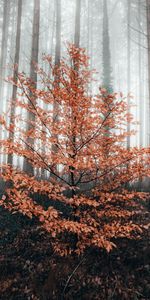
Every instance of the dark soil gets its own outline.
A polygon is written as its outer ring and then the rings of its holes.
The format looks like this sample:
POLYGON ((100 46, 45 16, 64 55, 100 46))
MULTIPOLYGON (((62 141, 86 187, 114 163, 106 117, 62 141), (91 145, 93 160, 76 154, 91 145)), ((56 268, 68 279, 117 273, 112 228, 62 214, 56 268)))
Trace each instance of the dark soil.
POLYGON ((139 300, 150 300, 150 240, 147 233, 143 234, 140 240, 136 241, 123 240, 117 241, 118 247, 108 254, 104 251, 97 250, 89 251, 84 258, 73 256, 66 258, 57 256, 52 249, 50 236, 46 232, 41 230, 36 220, 30 220, 26 217, 18 214, 11 214, 0 207, 0 300, 24 300, 37 299, 46 300, 61 299, 92 300, 96 299, 103 300, 139 300), (74 271, 78 263, 80 265, 74 273, 74 271), (68 278, 72 273, 72 276, 66 285, 68 278))

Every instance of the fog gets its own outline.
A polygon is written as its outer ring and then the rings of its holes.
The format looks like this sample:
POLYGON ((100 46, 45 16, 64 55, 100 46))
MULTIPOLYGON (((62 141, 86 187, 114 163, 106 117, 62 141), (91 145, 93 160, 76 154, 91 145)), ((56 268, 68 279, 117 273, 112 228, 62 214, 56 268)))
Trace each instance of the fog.
POLYGON ((68 43, 75 43, 75 27, 76 1, 79 6, 78 29, 79 46, 85 48, 86 52, 90 59, 90 68, 98 71, 94 76, 95 82, 91 83, 90 88, 90 92, 95 94, 100 86, 104 86, 109 84, 105 81, 109 81, 113 92, 122 92, 129 102, 133 104, 131 111, 138 123, 134 128, 137 132, 135 136, 130 138, 130 145, 144 146, 149 145, 149 101, 148 46, 149 36, 147 32, 147 22, 148 14, 145 0, 134 0, 130 1, 126 0, 109 0, 105 1, 99 0, 83 0, 79 1, 71 0, 39 0, 35 1, 25 0, 0 0, 0 7, 0 91, 1 105, 0 110, 6 112, 10 106, 10 102, 12 98, 12 85, 6 82, 8 76, 13 74, 12 65, 17 64, 20 72, 24 72, 29 76, 31 73, 31 62, 36 61, 39 65, 43 66, 42 55, 47 54, 52 56, 53 61, 55 61, 58 36, 59 34, 59 46, 60 58, 65 57, 68 43), (17 27, 19 16, 20 12, 20 26, 17 38, 17 27), (38 46, 33 52, 33 39, 38 46), (36 25, 33 32, 33 27, 34 17, 36 25), (132 99, 128 98, 128 94, 132 95, 132 99), (20 11, 18 7, 20 2, 20 11), (16 57, 16 50, 18 53, 16 57))

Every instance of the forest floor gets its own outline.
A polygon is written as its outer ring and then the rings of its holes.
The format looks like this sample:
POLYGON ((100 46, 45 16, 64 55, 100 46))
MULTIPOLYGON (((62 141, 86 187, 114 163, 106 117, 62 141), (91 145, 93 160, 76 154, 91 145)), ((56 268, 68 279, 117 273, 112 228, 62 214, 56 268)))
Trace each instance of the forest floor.
MULTIPOLYGON (((79 300, 83 299, 88 300, 92 300, 96 299, 103 300, 150 300, 150 240, 147 234, 143 234, 140 240, 134 241, 122 240, 118 241, 118 248, 114 250, 109 254, 102 250, 90 252, 84 259, 74 256, 67 258, 57 256, 53 251, 51 247, 51 240, 49 235, 39 228, 38 223, 34 220, 30 220, 26 217, 18 214, 11 214, 0 207, 0 300, 32 300, 74 299, 79 300), (70 281, 68 279, 71 274, 70 281)), ((145 218, 149 218, 148 212, 145 218)))

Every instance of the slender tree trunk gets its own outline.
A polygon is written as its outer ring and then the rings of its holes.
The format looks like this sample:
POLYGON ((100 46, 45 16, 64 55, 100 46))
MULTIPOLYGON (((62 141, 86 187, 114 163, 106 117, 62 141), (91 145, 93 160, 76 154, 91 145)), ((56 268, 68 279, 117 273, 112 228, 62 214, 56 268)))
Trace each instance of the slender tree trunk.
MULTIPOLYGON (((110 43, 109 28, 108 9, 108 4, 107 0, 103 0, 103 24, 102 43, 102 63, 103 67, 102 80, 102 87, 106 89, 107 90, 106 99, 108 94, 112 93, 113 89, 112 84, 112 75, 111 60, 110 43)), ((107 146, 107 140, 110 135, 110 130, 109 126, 105 126, 105 129, 106 133, 104 134, 103 143, 104 141, 103 148, 103 154, 106 160, 108 159, 109 153, 109 146, 107 146)), ((107 106, 107 110, 103 117, 106 118, 107 114, 111 113, 110 112, 110 108, 108 107, 107 106)))
POLYGON ((146 6, 147 18, 147 35, 148 51, 148 88, 149 94, 148 109, 148 145, 150 145, 150 119, 149 121, 150 115, 150 0, 146 0, 146 4, 147 8, 146 6))
MULTIPOLYGON (((56 17, 55 19, 56 14, 56 10, 55 9, 56 4, 54 1, 53 6, 52 21, 51 36, 49 32, 49 39, 51 43, 48 45, 46 53, 48 53, 53 57, 54 38, 55 36, 55 25, 56 17)), ((41 178, 44 179, 49 176, 45 170, 46 169, 41 169, 41 178)), ((51 68, 52 67, 48 66, 48 71, 47 69, 48 75, 49 80, 51 77, 51 68)), ((44 154, 45 152, 46 154, 46 148, 44 144, 42 148, 43 156, 44 154)), ((43 108, 46 110, 48 107, 48 105, 46 104, 44 104, 43 108)), ((51 3, 49 3, 49 10, 51 10, 51 3)), ((44 126, 43 125, 43 130, 45 130, 44 126)), ((46 140, 46 135, 45 137, 45 142, 46 140)), ((61 18, 61 13, 60 16, 61 18)), ((60 10, 61 12, 61 9, 60 10)), ((60 21, 61 23, 61 20, 60 21)), ((47 36, 46 37, 47 39, 47 36)))
MULTIPOLYGON (((14 32, 16 35, 16 27, 17 11, 17 4, 15 0, 15 3, 12 7, 11 5, 10 12, 10 22, 9 26, 10 28, 8 37, 7 48, 9 49, 9 53, 8 60, 12 62, 11 63, 14 61, 15 51, 15 45, 14 32)), ((10 99, 12 96, 12 87, 8 88, 7 87, 6 95, 6 99, 10 99)))
POLYGON ((91 6, 90 5, 90 1, 88 0, 87 5, 88 3, 88 7, 87 22, 87 52, 89 56, 90 52, 90 24, 91 26, 90 21, 90 14, 91 10, 90 12, 91 6))
MULTIPOLYGON (((16 39, 15 50, 15 56, 14 60, 15 66, 13 77, 14 82, 17 84, 18 78, 19 57, 20 55, 20 45, 21 31, 21 27, 22 9, 22 0, 18 0, 18 8, 17 25, 16 39)), ((10 119, 10 124, 14 126, 15 124, 14 125, 15 110, 16 104, 17 86, 15 85, 13 85, 12 98, 11 108, 10 119)), ((8 164, 12 165, 13 157, 10 153, 8 156, 8 164)), ((9 139, 13 141, 14 137, 14 134, 10 132, 9 139)))
MULTIPOLYGON (((90 31, 91 39, 90 54, 90 68, 92 71, 93 67, 93 56, 94 40, 94 32, 93 28, 94 30, 93 21, 94 14, 93 11, 93 3, 91 3, 91 9, 90 7, 91 14, 90 23, 91 21, 90 26, 90 31)), ((93 82, 91 79, 90 86, 90 91, 93 95, 93 82)))
MULTIPOLYGON (((142 1, 138 0, 138 21, 139 25, 138 42, 138 56, 139 61, 138 65, 139 69, 139 111, 140 125, 139 140, 139 144, 140 148, 143 147, 144 141, 143 120, 144 114, 143 116, 144 107, 143 107, 144 105, 142 97, 143 97, 142 90, 142 60, 141 45, 142 41, 141 36, 141 2, 142 1)), ((143 181, 141 177, 139 179, 139 190, 142 191, 142 181, 143 181)))
POLYGON ((33 24, 32 41, 31 61, 30 64, 30 75, 31 79, 35 82, 35 87, 36 89, 37 81, 37 74, 34 67, 33 63, 38 63, 39 45, 39 38, 40 20, 40 0, 34 0, 34 11, 33 24))
POLYGON ((75 29, 74 42, 76 47, 79 47, 80 43, 80 30, 81 24, 80 26, 81 20, 81 0, 76 0, 76 7, 75 22, 75 29))
MULTIPOLYGON (((9 26, 10 10, 10 1, 8 0, 4 0, 3 3, 3 7, 2 26, 2 32, 1 47, 0 66, 0 104, 1 102, 0 113, 5 107, 6 99, 4 99, 4 86, 5 70, 7 55, 8 34, 9 30, 9 26)), ((4 154, 5 155, 0 155, 0 165, 2 162, 6 162, 6 155, 4 154)), ((2 132, 0 132, 0 140, 2 137, 2 132)))
MULTIPOLYGON (((87 29, 88 27, 87 36, 87 53, 89 57, 90 69, 92 69, 93 63, 93 2, 92 4, 90 0, 88 0, 88 7, 87 24, 87 29)), ((88 91, 90 95, 92 92, 92 88, 93 84, 92 79, 88 85, 88 91)))
MULTIPOLYGON (((52 29, 51 44, 51 48, 50 53, 53 58, 53 52, 54 44, 55 30, 55 18, 56 14, 55 9, 54 7, 53 16, 53 20, 52 29)), ((51 77, 51 68, 49 71, 49 77, 51 77)))
MULTIPOLYGON (((31 61, 30 66, 30 78, 33 80, 34 84, 34 88, 36 88, 37 84, 37 74, 34 67, 33 63, 38 63, 39 44, 39 37, 40 19, 40 0, 34 0, 33 24, 32 39, 31 61)), ((24 159, 23 169, 24 171, 29 173, 32 175, 34 175, 34 169, 31 163, 26 159, 24 159)), ((27 130, 33 129, 33 125, 31 123, 33 122, 34 124, 35 120, 35 115, 31 113, 28 113, 27 120, 28 118, 28 126, 27 130)), ((34 146, 34 139, 32 138, 27 138, 27 144, 34 146)), ((30 98, 31 97, 33 101, 35 101, 34 96, 31 92, 30 98)))
POLYGON ((4 0, 3 12, 3 16, 2 33, 2 38, 1 49, 0 66, 0 101, 2 101, 3 93, 3 77, 5 77, 4 66, 5 68, 6 60, 6 56, 7 58, 6 52, 7 48, 8 34, 9 23, 10 7, 10 1, 8 0, 4 0))
MULTIPOLYGON (((127 92, 130 93, 130 88, 131 88, 130 84, 131 80, 131 31, 130 27, 131 23, 131 0, 127 0, 127 92)), ((130 98, 128 94, 128 100, 127 98, 128 104, 128 114, 130 114, 130 98)), ((128 136, 127 139, 127 149, 130 149, 130 136, 128 136)), ((130 131, 130 122, 127 121, 127 133, 131 132, 130 131)))
MULTIPOLYGON (((81 0, 76 0, 76 4, 75 21, 75 26, 74 39, 74 43, 76 47, 79 47, 80 45, 80 40, 81 22, 81 0)), ((74 114, 74 113, 73 109, 71 113, 72 115, 72 121, 73 119, 72 128, 72 146, 73 144, 72 151, 74 152, 75 147, 76 143, 76 136, 75 132, 76 122, 76 118, 74 114)), ((69 168, 70 174, 70 183, 72 187, 71 192, 71 197, 74 197, 76 193, 75 189, 74 191, 75 185, 75 180, 74 171, 74 167, 70 166, 69 168)), ((77 72, 78 70, 78 66, 75 66, 74 68, 77 72)), ((72 157, 73 161, 75 159, 75 155, 73 153, 72 157)))
POLYGON ((141 44, 141 2, 142 1, 138 0, 138 14, 139 28, 138 41, 139 47, 138 45, 139 62, 139 102, 140 118, 140 130, 139 143, 140 147, 142 147, 144 142, 143 139, 144 135, 143 128, 143 113, 144 107, 143 109, 142 92, 142 61, 141 44))
POLYGON ((55 55, 55 65, 59 65, 60 64, 61 48, 61 0, 56 0, 56 38, 55 55))
POLYGON ((112 74, 111 63, 110 46, 109 28, 108 12, 107 1, 108 0, 104 0, 103 3, 103 47, 102 56, 103 62, 102 60, 103 66, 103 87, 107 89, 108 92, 112 92, 112 74))
MULTIPOLYGON (((56 36, 55 53, 55 65, 59 67, 60 63, 61 51, 61 0, 56 0, 56 36)), ((53 106, 53 123, 56 123, 59 117, 59 111, 58 113, 59 107, 58 103, 54 101, 53 106)), ((56 156, 57 151, 57 147, 54 142, 54 144, 52 144, 52 162, 55 154, 56 156)), ((56 86, 59 87, 59 80, 58 76, 54 76, 56 77, 54 78, 56 86)), ((54 166, 53 171, 56 172, 58 171, 58 166, 54 166)), ((56 135, 54 135, 54 138, 57 140, 59 137, 56 135)))

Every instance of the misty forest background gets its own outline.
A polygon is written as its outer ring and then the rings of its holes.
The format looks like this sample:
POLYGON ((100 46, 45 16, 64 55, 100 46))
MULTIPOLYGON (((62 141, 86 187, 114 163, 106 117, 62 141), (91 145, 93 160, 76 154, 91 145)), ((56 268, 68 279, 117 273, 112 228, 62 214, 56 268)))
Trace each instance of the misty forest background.
MULTIPOLYGON (((115 92, 122 92, 127 98, 127 102, 134 104, 131 110, 138 124, 133 128, 138 131, 135 136, 127 139, 127 146, 148 146, 150 143, 150 124, 149 120, 150 112, 150 98, 149 94, 150 86, 150 24, 149 20, 150 16, 150 1, 140 0, 109 0, 105 1, 77 0, 57 0, 53 1, 43 0, 30 1, 14 0, 0 0, 0 7, 0 97, 1 101, 0 112, 11 110, 11 117, 15 112, 15 102, 11 103, 11 99, 17 98, 17 89, 4 80, 13 74, 12 67, 14 64, 18 65, 18 72, 24 72, 34 80, 38 82, 38 77, 34 70, 34 62, 45 68, 42 58, 43 54, 48 54, 52 56, 53 62, 58 63, 61 57, 66 55, 67 42, 73 43, 77 46, 84 47, 90 59, 90 69, 96 69, 97 73, 94 77, 96 81, 91 83, 89 87, 90 92, 95 94, 99 86, 110 89, 115 92), (134 96, 132 100, 127 94, 134 96)), ((1 154, 1 162, 7 162, 7 157, 1 154)), ((1 132, 1 138, 6 138, 6 132, 1 132)), ((22 165, 22 161, 14 160, 15 164, 22 165)), ((130 125, 127 123, 127 130, 130 130, 130 125)), ((12 158, 8 158, 8 162, 12 163, 12 158)), ((46 70, 51 77, 50 70, 46 70)))
MULTIPOLYGON (((145 174, 149 174, 149 161, 147 160, 150 143, 150 0, 0 0, 0 125, 6 124, 2 117, 3 113, 8 124, 15 130, 15 116, 19 116, 20 140, 23 123, 21 119, 26 119, 26 124, 30 124, 31 113, 17 104, 17 100, 23 96, 17 86, 12 84, 17 82, 20 73, 34 82, 34 88, 28 91, 32 98, 31 92, 39 88, 37 100, 45 111, 50 107, 55 116, 54 102, 40 102, 40 87, 43 92, 39 74, 35 70, 36 63, 42 67, 50 80, 57 80, 57 73, 52 74, 52 68, 41 58, 50 55, 54 65, 61 66, 61 59, 67 57, 67 51, 68 43, 74 44, 76 48, 85 48, 89 59, 89 69, 95 69, 94 81, 86 82, 87 94, 94 96, 103 89, 106 102, 110 100, 113 93, 117 93, 128 105, 128 113, 132 113, 136 122, 129 124, 125 114, 125 141, 119 140, 122 148, 108 157, 107 142, 103 157, 107 158, 100 161, 99 168, 102 168, 102 181, 107 185, 103 192, 101 185, 99 194, 95 193, 92 199, 88 198, 88 187, 92 188, 89 183, 94 174, 86 169, 88 181, 81 180, 81 189, 85 182, 85 195, 72 194, 75 186, 69 182, 65 191, 67 195, 58 187, 65 182, 65 175, 59 178, 59 168, 62 164, 55 165, 58 172, 57 181, 53 175, 52 169, 42 169, 42 164, 34 164, 34 151, 30 154, 31 162, 33 153, 33 165, 27 163, 26 156, 16 154, 18 149, 13 152, 11 142, 16 142, 19 136, 13 134, 3 126, 0 129, 0 240, 0 299, 5 300, 53 300, 57 299, 100 300, 148 300, 150 293, 150 279, 149 250, 150 242, 148 230, 149 226, 149 194, 144 192, 150 191, 150 181, 145 174), (137 160, 129 162, 134 152, 141 155, 137 160), (5 182, 5 173, 2 166, 9 172, 5 182), (110 171, 110 178, 111 190, 107 178, 110 171), (118 179, 119 188, 113 187, 118 179), (68 186, 72 191, 71 198, 68 192, 68 186), (5 139, 7 141, 4 152, 3 148, 5 139), (13 168, 17 167, 18 173, 14 172, 13 168), (133 131, 135 135, 127 134, 133 131), (116 160, 118 164, 115 170, 116 160)), ((113 121, 119 119, 112 117, 112 127, 105 126, 98 144, 98 150, 104 147, 99 142, 109 138, 110 127, 114 132, 113 121)), ((75 168, 68 163, 67 167, 73 179, 75 168)), ((49 149, 41 142, 42 152, 44 156, 49 149)), ((38 143, 34 135, 31 145, 38 148, 38 143)), ((79 179, 76 186, 82 177, 79 167, 79 179)), ((68 117, 63 115, 64 125, 68 117)), ((78 70, 72 66, 73 71, 78 74, 78 70)), ((73 145, 74 136, 69 137, 73 145)), ((104 109, 103 117, 108 119, 104 109)), ((83 156, 82 164, 88 158, 83 156)), ((57 83, 58 92, 61 84, 57 83)), ((81 137, 83 149, 85 144, 81 137)), ((24 128, 28 133, 28 125, 24 128)), ((96 172, 95 185, 98 177, 96 172)), ((47 145, 53 146, 52 142, 47 145)), ((94 156, 92 151, 92 160, 94 156)))

